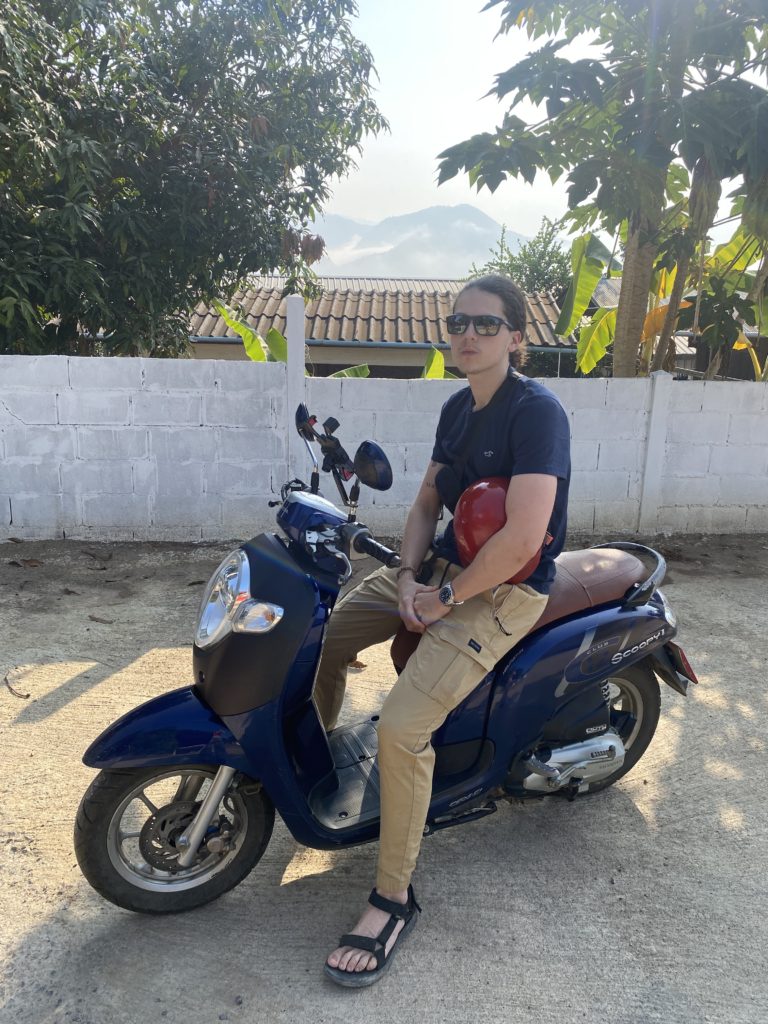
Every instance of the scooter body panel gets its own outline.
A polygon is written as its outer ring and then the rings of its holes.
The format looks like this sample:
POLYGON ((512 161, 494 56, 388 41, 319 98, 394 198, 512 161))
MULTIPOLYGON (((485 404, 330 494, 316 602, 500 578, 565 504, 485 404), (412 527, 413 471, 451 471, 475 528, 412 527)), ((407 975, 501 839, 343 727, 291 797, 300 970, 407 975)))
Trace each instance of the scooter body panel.
POLYGON ((84 764, 94 768, 127 768, 160 765, 214 764, 230 766, 250 776, 258 769, 223 721, 197 696, 192 687, 184 687, 159 696, 137 707, 113 723, 96 738, 83 755, 84 764))

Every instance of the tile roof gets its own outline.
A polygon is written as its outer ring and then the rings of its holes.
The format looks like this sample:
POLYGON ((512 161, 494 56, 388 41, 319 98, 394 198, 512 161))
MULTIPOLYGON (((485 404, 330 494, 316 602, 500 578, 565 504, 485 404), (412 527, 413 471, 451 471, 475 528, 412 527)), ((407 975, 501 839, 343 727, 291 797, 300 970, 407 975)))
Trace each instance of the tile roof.
MULTIPOLYGON (((455 279, 433 279, 345 278, 323 277, 318 280, 323 290, 319 297, 309 302, 306 308, 306 336, 308 340, 408 343, 418 342, 434 344, 447 343, 444 321, 465 281, 455 279)), ((282 295, 285 279, 278 277, 253 278, 250 288, 236 292, 229 305, 241 311, 242 318, 262 336, 272 327, 285 334, 286 305, 282 295)), ((571 348, 575 341, 564 342, 555 335, 553 328, 560 311, 549 292, 527 295, 528 319, 526 334, 529 345, 538 347, 571 348)), ((190 333, 193 338, 236 338, 235 334, 212 308, 200 303, 191 317, 190 333)))
POLYGON ((603 277, 598 281, 592 296, 592 302, 601 308, 612 308, 618 306, 621 286, 621 276, 608 278, 603 277))

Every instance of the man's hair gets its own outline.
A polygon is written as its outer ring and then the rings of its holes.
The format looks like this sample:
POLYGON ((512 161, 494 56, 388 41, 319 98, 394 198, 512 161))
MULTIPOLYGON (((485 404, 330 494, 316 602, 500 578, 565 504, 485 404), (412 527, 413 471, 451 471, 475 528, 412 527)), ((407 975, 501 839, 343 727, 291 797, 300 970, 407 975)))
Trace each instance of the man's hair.
POLYGON ((521 344, 514 352, 510 353, 510 363, 516 369, 520 369, 527 362, 526 319, 526 300, 523 292, 509 277, 499 274, 490 274, 468 281, 459 295, 470 289, 477 289, 496 296, 501 300, 506 320, 517 330, 521 332, 522 338, 521 344))

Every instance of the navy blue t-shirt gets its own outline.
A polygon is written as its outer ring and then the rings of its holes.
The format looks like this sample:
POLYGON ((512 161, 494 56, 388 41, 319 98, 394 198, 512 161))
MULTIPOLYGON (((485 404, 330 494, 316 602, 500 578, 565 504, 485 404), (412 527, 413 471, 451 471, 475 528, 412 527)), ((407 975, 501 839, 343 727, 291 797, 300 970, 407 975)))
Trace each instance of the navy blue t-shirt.
MULTIPOLYGON (((563 549, 566 530, 568 493, 570 478, 570 433, 567 415, 556 396, 540 383, 510 370, 508 377, 484 408, 473 412, 474 400, 469 386, 452 395, 442 407, 431 460, 441 464, 454 465, 462 453, 462 440, 472 431, 470 449, 461 474, 461 490, 480 479, 495 476, 510 478, 522 474, 543 474, 557 477, 556 497, 548 529, 554 540, 544 548, 539 566, 525 583, 542 593, 548 593, 555 574, 554 559, 563 549)), ((442 536, 437 539, 432 548, 442 557, 460 565, 451 519, 442 536)), ((439 476, 437 483, 441 499, 452 511, 450 498, 440 492, 439 476)))

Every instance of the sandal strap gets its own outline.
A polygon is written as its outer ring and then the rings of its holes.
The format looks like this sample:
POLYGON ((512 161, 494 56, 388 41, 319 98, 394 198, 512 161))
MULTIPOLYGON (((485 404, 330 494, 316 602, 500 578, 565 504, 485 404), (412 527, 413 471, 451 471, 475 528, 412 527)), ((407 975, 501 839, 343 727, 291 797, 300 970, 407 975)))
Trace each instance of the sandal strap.
POLYGON ((363 950, 370 953, 375 957, 377 968, 381 967, 386 961, 385 951, 387 942, 396 924, 395 918, 390 917, 390 921, 376 938, 350 933, 342 935, 340 941, 341 945, 363 950))
POLYGON ((390 914, 395 918, 408 922, 416 911, 422 911, 416 900, 413 891, 413 887, 409 884, 408 893, 408 900, 406 904, 403 904, 383 898, 374 887, 368 898, 368 902, 373 906, 390 914))
MULTIPOLYGON (((400 920, 408 924, 417 912, 421 912, 421 908, 415 898, 412 886, 408 885, 408 904, 402 904, 382 898, 374 888, 369 897, 369 904, 390 914, 389 919, 376 938, 352 933, 348 933, 341 936, 340 945, 362 950, 371 953, 375 958, 378 970, 387 962, 386 945, 400 920)), ((390 955, 394 952, 394 945, 390 955)))
POLYGON ((377 951, 377 947, 381 944, 379 939, 352 933, 341 935, 340 946, 348 946, 356 949, 360 949, 375 954, 377 951))

